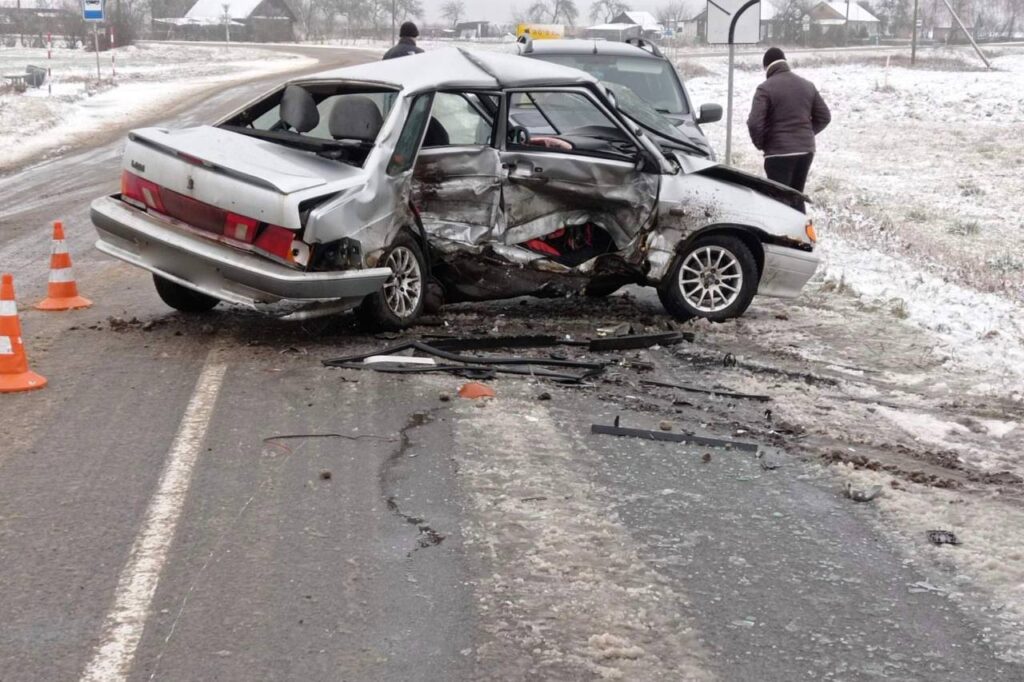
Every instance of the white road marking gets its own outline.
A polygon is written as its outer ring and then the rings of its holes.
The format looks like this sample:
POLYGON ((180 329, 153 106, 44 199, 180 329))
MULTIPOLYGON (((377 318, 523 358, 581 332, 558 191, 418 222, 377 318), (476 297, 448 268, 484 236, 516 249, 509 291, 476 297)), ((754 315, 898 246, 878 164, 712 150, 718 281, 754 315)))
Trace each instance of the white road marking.
POLYGON ((192 476, 227 368, 226 364, 218 360, 216 351, 211 351, 208 355, 171 447, 155 493, 149 504, 143 525, 133 544, 128 560, 120 575, 112 610, 107 615, 100 643, 81 677, 81 682, 115 682, 127 679, 144 629, 149 611, 188 492, 192 476))

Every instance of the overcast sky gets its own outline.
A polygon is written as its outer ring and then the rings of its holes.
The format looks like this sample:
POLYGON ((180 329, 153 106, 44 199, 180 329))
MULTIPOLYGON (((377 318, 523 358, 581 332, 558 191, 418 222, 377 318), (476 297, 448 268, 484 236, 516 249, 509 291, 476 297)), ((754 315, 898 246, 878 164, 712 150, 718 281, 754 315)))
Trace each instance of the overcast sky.
MULTIPOLYGON (((485 20, 501 23, 510 22, 513 7, 518 6, 524 9, 532 4, 532 0, 463 0, 466 8, 466 16, 461 20, 485 20)), ((440 7, 444 4, 444 0, 423 0, 423 4, 426 11, 426 20, 430 23, 437 23, 441 22, 440 7)), ((667 0, 636 0, 630 3, 632 10, 646 10, 656 15, 656 9, 662 5, 667 4, 667 0)), ((578 23, 582 25, 590 25, 589 17, 591 0, 576 0, 580 13, 578 23)), ((699 0, 689 0, 689 7, 698 9, 707 3, 699 0)))

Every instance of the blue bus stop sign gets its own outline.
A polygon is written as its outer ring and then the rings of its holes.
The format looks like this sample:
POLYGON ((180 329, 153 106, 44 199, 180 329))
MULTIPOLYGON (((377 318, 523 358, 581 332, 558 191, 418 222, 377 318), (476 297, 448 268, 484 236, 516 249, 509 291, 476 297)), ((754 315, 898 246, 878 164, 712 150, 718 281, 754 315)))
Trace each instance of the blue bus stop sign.
POLYGON ((83 13, 83 17, 85 21, 102 22, 104 19, 104 9, 102 0, 82 0, 83 13))

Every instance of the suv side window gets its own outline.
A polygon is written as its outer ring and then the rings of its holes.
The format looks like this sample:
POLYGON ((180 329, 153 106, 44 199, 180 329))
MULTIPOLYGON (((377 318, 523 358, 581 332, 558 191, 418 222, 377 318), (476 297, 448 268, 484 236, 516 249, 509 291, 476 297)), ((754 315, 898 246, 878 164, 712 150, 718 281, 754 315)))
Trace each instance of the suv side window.
POLYGON ((411 106, 409 114, 386 170, 387 175, 396 175, 411 169, 415 161, 419 145, 428 120, 432 101, 432 92, 418 96, 411 106))
POLYGON ((435 95, 431 121, 424 142, 424 147, 450 146, 462 146, 466 145, 477 146, 490 144, 493 132, 492 121, 483 115, 471 99, 478 97, 473 94, 442 93, 435 95))

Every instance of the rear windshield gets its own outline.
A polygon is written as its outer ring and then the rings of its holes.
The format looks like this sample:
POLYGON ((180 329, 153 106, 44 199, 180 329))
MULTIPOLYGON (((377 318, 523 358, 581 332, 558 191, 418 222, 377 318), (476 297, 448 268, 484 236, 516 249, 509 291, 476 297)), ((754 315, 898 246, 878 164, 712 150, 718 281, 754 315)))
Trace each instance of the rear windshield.
POLYGON ((689 114, 689 107, 685 95, 669 62, 660 59, 641 57, 583 54, 537 54, 536 58, 585 71, 600 80, 622 85, 630 89, 660 113, 676 115, 689 114))

